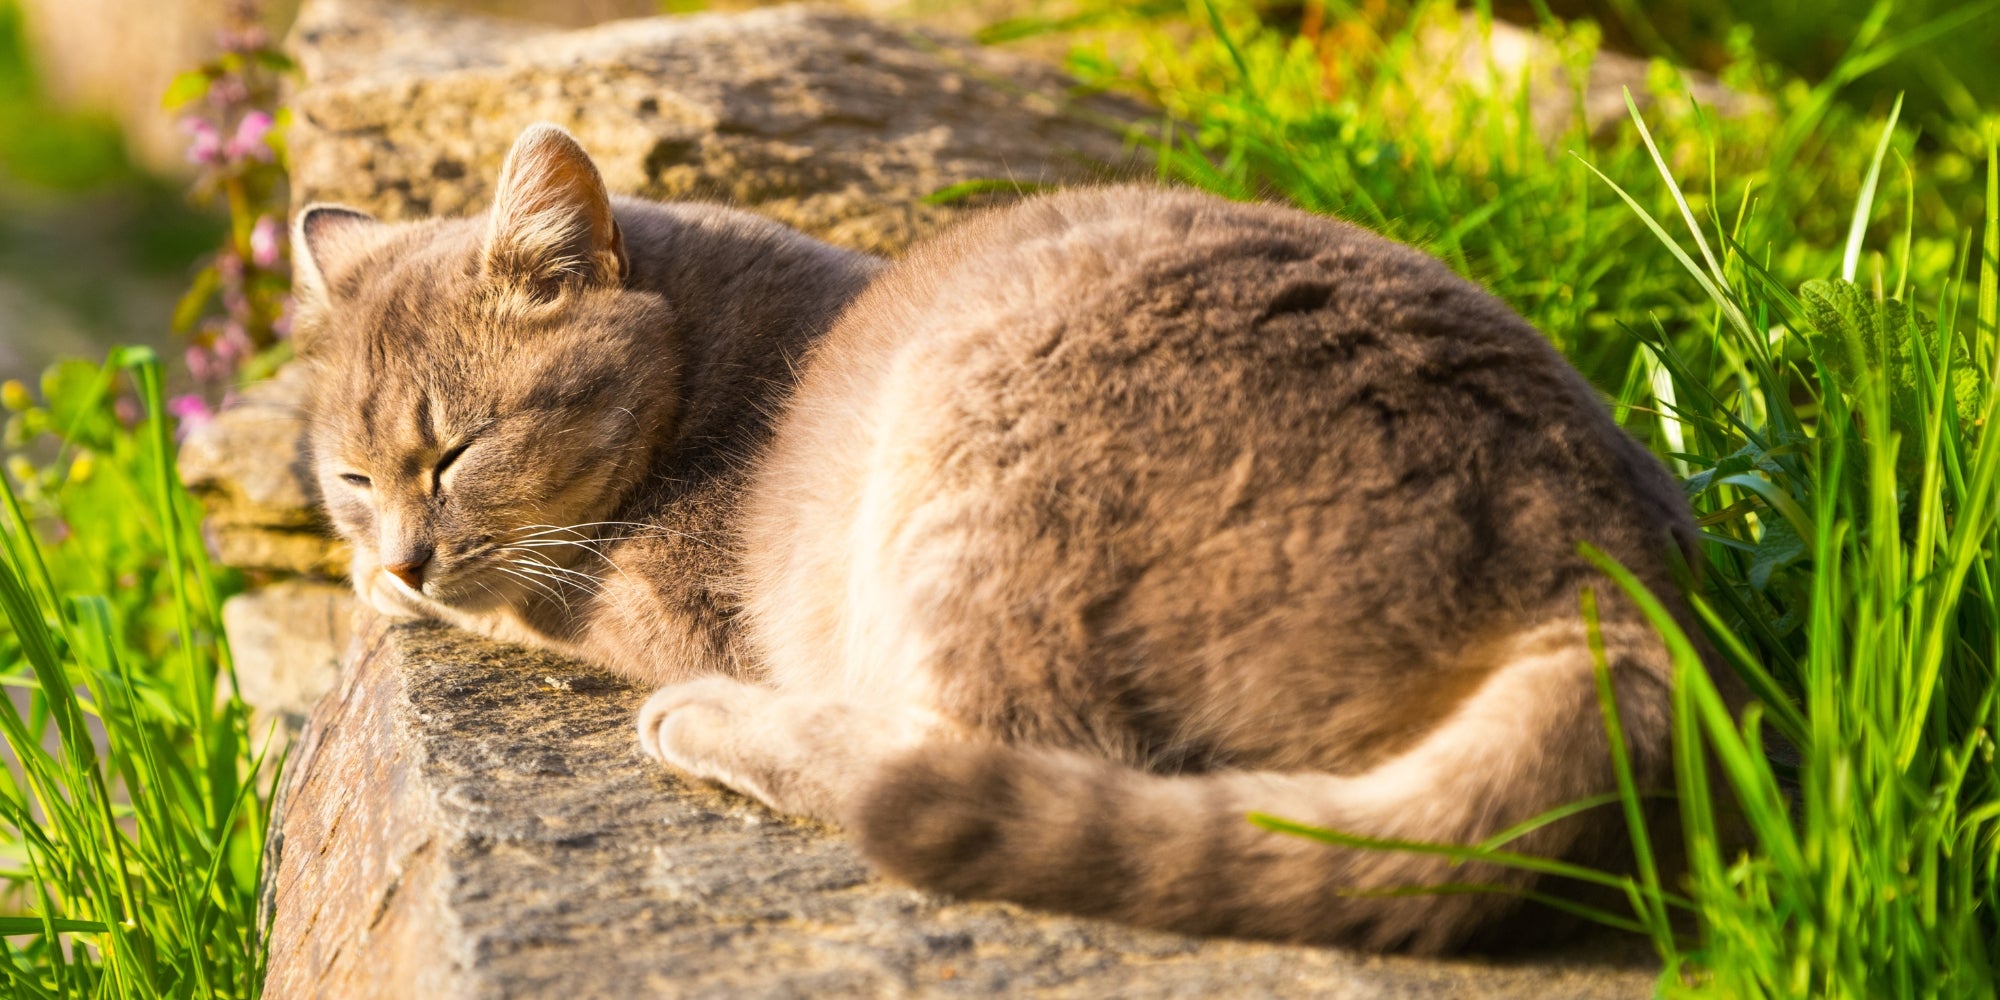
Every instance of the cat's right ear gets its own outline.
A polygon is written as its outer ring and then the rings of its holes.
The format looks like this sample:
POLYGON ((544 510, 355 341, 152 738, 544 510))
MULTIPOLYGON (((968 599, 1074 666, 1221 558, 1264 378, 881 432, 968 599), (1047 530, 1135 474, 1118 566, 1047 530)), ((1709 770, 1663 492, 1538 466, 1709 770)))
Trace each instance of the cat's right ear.
POLYGON ((605 185, 593 161, 577 141, 561 127, 546 123, 529 126, 509 149, 496 183, 484 246, 484 269, 488 276, 544 291, 572 279, 599 285, 618 285, 629 268, 622 236, 605 185))
POLYGON ((292 238, 293 283, 296 297, 303 303, 325 305, 327 297, 326 274, 364 246, 375 229, 383 224, 365 213, 341 205, 313 204, 301 210, 294 220, 292 238))

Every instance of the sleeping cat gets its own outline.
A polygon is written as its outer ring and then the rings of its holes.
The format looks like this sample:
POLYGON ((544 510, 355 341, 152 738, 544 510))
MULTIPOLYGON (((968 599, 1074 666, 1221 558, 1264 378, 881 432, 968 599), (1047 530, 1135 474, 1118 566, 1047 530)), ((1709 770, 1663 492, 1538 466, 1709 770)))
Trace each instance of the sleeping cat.
MULTIPOLYGON (((1527 888, 1524 872, 1403 852, 1340 848, 1265 831, 1244 820, 1252 810, 1373 837, 1472 843, 1552 808, 1615 788, 1579 595, 1594 590, 1613 687, 1640 785, 1669 784, 1668 661, 1632 603, 1576 554, 1581 540, 1612 554, 1686 618, 1668 567, 1696 538, 1677 483, 1612 421, 1593 389, 1508 308, 1426 256, 1345 223, 1162 188, 1118 187, 1045 195, 975 218, 886 265, 728 208, 610 198, 586 153, 558 127, 533 126, 512 147, 485 217, 388 225, 342 207, 308 207, 295 222, 300 354, 313 373, 308 446, 330 518, 355 545, 354 586, 376 608, 572 654, 660 688, 639 717, 643 748, 672 768, 847 829, 878 869, 921 887, 1187 931, 1438 952, 1489 939, 1520 922, 1514 893, 1387 894, 1402 887, 1472 883, 1527 888)), ((1587 811, 1519 837, 1510 850, 1601 864, 1628 838, 1615 807, 1587 811)))

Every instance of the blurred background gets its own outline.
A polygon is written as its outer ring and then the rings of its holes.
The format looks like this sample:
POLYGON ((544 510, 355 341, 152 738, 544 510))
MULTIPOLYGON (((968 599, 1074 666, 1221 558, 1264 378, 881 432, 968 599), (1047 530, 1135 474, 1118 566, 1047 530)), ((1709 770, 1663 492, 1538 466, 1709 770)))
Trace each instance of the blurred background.
MULTIPOLYGON (((113 342, 168 346, 172 314, 205 251, 215 247, 229 224, 222 205, 192 205, 187 192, 200 164, 189 157, 190 139, 161 101, 177 75, 216 57, 230 33, 257 24, 272 38, 281 38, 299 0, 0 0, 0 379, 32 377, 58 356, 98 357, 113 342)), ((1859 0, 1691 0, 1679 3, 1643 3, 1639 0, 1496 0, 1491 14, 1529 26, 1556 18, 1594 21, 1607 48, 1720 73, 1747 53, 1812 82, 1832 70, 1862 32, 1907 33, 1964 4, 1940 0, 1908 0, 1890 5, 1859 0)), ((1921 127, 1930 116, 1972 117, 2000 91, 2000 12, 1991 4, 1954 30, 1925 37, 1838 94, 1841 101, 1878 111, 1898 93, 1909 93, 1904 119, 1921 127)), ((1059 23, 1114 4, 1073 0, 858 0, 850 5, 968 31, 1011 20, 1059 23)), ((468 0, 448 5, 566 25, 715 5, 692 0, 468 0)), ((1324 3, 1273 0, 1260 4, 1266 21, 1278 24, 1342 17, 1393 19, 1397 0, 1324 3)), ((1195 0, 1133 0, 1127 7, 1187 8, 1195 0)))

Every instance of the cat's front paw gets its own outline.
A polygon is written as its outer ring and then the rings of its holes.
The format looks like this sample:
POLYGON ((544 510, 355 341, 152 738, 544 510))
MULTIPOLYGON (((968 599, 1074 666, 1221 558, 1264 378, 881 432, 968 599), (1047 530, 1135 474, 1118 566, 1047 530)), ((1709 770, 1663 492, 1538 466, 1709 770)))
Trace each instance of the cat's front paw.
POLYGON ((378 613, 391 619, 412 621, 429 619, 434 616, 405 595, 393 584, 387 580, 388 574, 377 571, 367 583, 358 589, 365 601, 378 613))
POLYGON ((354 581, 357 596, 377 612, 385 617, 396 620, 421 620, 433 618, 432 613, 423 607, 386 573, 364 547, 357 546, 350 567, 350 579, 354 581))
POLYGON ((775 696, 767 690, 725 677, 708 677, 662 688, 647 701, 640 711, 638 724, 641 747, 650 756, 692 777, 720 784, 761 801, 775 809, 789 811, 775 793, 768 767, 756 766, 758 754, 747 752, 761 723, 760 711, 775 696))

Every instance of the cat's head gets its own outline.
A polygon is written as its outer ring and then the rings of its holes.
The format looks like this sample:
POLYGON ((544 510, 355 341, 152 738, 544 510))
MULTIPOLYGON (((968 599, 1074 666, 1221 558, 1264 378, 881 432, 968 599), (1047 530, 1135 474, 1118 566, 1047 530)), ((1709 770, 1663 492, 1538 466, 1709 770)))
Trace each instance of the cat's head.
POLYGON ((525 131, 505 159, 490 212, 478 218, 389 224, 338 206, 308 206, 293 223, 297 350, 312 374, 307 433, 312 470, 332 523, 355 547, 354 582, 362 597, 389 614, 435 613, 438 605, 472 612, 518 603, 562 573, 539 564, 571 565, 576 547, 558 543, 588 537, 643 472, 675 416, 676 352, 667 335, 672 319, 661 297, 625 288, 629 260, 601 178, 585 152, 562 129, 541 124, 525 131))

